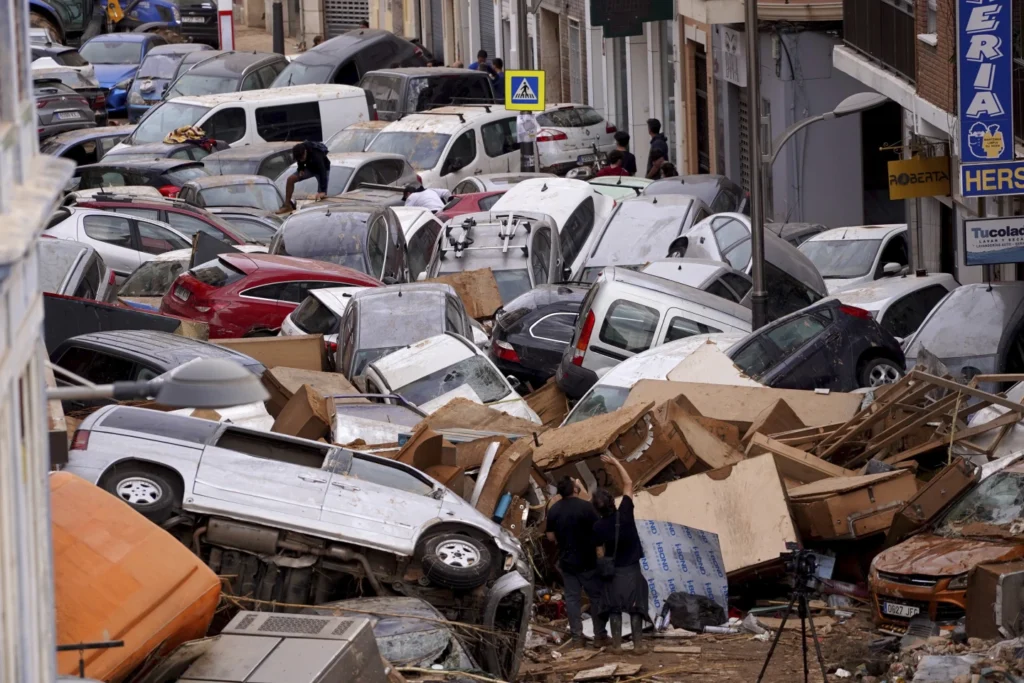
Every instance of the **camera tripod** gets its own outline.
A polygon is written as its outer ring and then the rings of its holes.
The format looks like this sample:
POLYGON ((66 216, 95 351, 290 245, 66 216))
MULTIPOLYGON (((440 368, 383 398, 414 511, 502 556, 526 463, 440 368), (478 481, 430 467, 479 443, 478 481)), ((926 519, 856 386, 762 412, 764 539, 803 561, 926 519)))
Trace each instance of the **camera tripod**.
POLYGON ((789 618, 793 612, 795 605, 801 622, 801 641, 803 661, 804 683, 810 683, 807 638, 807 626, 809 622, 811 635, 814 645, 818 664, 820 668, 823 682, 828 682, 826 667, 812 618, 809 613, 808 598, 817 580, 815 575, 817 567, 816 557, 807 551, 797 550, 790 553, 783 553, 782 557, 787 560, 787 566, 795 575, 794 585, 790 600, 757 679, 757 683, 761 683, 789 618))

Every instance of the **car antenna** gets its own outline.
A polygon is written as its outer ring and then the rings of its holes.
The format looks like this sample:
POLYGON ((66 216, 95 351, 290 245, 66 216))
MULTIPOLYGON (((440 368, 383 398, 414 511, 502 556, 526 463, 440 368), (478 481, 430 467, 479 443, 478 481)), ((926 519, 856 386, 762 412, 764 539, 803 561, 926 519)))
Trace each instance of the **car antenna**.
POLYGON ((657 204, 658 202, 656 195, 653 199, 652 204, 657 204))
POLYGON ((546 183, 544 183, 541 191, 544 192, 548 190, 548 187, 546 183))

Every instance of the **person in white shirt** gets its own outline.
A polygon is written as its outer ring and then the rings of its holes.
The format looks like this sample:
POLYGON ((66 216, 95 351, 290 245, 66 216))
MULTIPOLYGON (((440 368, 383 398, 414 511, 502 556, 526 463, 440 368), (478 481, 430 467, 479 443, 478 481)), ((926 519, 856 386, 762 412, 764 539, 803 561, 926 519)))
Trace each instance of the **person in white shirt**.
POLYGON ((430 188, 424 188, 418 184, 409 184, 404 188, 403 198, 406 207, 416 207, 425 208, 435 213, 443 209, 447 200, 451 193, 447 190, 441 190, 430 188))

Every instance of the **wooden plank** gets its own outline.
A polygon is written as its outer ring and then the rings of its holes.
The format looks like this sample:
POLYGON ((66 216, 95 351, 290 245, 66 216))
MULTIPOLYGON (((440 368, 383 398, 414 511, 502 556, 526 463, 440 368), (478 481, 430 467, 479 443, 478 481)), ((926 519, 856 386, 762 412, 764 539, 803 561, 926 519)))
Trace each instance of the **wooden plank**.
POLYGON ((662 645, 657 645, 652 648, 652 652, 659 653, 677 654, 688 655, 700 655, 702 651, 701 646, 684 646, 662 645))
POLYGON ((779 399, 757 416, 743 437, 743 442, 749 442, 754 434, 759 432, 766 435, 803 428, 804 424, 784 399, 779 399))
POLYGON ((938 387, 947 389, 954 392, 961 392, 967 395, 995 405, 999 405, 1017 413, 1024 412, 1024 404, 1014 402, 1004 397, 960 384, 954 381, 930 375, 914 368, 910 374, 917 378, 930 383, 938 387))
MULTIPOLYGON (((987 432, 991 430, 1018 422, 1021 418, 1015 413, 1009 412, 991 421, 955 433, 951 442, 955 443, 987 432)), ((937 439, 904 452, 898 453, 883 460, 887 463, 894 464, 923 453, 934 448, 951 443, 948 436, 942 439, 937 439)))
POLYGON ((684 414, 679 414, 673 420, 672 424, 684 441, 693 455, 710 469, 716 469, 738 462, 743 459, 743 454, 719 439, 705 428, 694 417, 684 414))
POLYGON ((750 457, 766 452, 772 453, 776 459, 776 464, 779 472, 785 477, 806 483, 812 482, 832 477, 852 476, 854 472, 823 460, 812 454, 778 442, 762 434, 758 433, 753 435, 746 454, 750 457))
POLYGON ((885 395, 866 409, 859 412, 834 431, 832 435, 820 443, 816 449, 818 456, 825 458, 840 448, 845 441, 858 431, 866 428, 885 417, 885 412, 881 407, 902 398, 904 393, 909 390, 912 380, 909 375, 905 376, 895 383, 885 395))

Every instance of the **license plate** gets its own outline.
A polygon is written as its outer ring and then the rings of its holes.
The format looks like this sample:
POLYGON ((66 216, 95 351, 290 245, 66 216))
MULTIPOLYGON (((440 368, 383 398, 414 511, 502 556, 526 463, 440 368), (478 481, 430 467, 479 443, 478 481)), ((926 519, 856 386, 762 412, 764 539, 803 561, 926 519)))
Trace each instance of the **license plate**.
POLYGON ((577 159, 577 164, 583 164, 592 163, 596 160, 597 156, 594 154, 587 154, 585 155, 579 155, 577 159))
POLYGON ((62 112, 56 112, 54 117, 58 120, 74 120, 81 119, 82 117, 81 113, 77 111, 64 111, 62 112))
POLYGON ((191 295, 191 291, 180 285, 175 287, 174 296, 179 299, 183 301, 188 301, 191 295))
POLYGON ((920 609, 919 607, 887 602, 883 602, 883 612, 888 615, 906 618, 914 617, 920 613, 920 609))
POLYGON ((184 23, 195 23, 197 24, 201 23, 205 23, 205 17, 199 16, 183 16, 180 20, 184 23))

